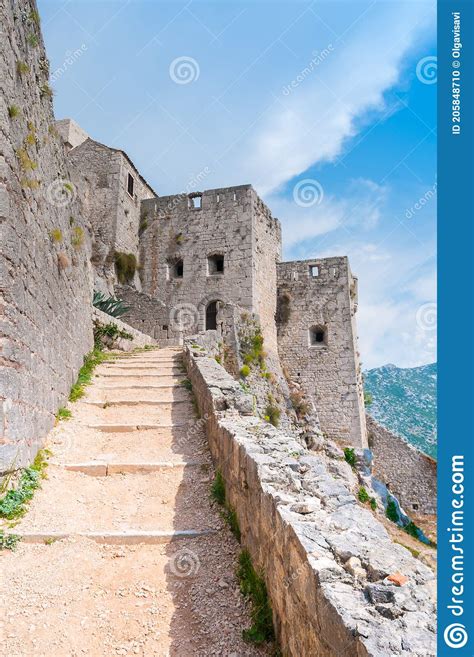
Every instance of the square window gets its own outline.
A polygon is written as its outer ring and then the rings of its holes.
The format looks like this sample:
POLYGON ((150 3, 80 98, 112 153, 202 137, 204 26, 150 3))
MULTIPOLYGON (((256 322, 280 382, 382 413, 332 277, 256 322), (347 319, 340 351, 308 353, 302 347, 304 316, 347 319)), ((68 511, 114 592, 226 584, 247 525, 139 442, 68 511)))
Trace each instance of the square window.
POLYGON ((309 331, 309 342, 310 346, 315 346, 320 347, 327 346, 327 331, 326 327, 322 326, 313 326, 309 331))
POLYGON ((202 209, 202 195, 200 194, 194 194, 189 196, 189 207, 196 210, 198 209, 202 209))
POLYGON ((220 254, 215 254, 208 257, 208 275, 224 274, 224 255, 220 254))
POLYGON ((319 267, 318 265, 310 265, 309 269, 310 271, 310 275, 313 279, 314 278, 318 277, 320 272, 319 267))

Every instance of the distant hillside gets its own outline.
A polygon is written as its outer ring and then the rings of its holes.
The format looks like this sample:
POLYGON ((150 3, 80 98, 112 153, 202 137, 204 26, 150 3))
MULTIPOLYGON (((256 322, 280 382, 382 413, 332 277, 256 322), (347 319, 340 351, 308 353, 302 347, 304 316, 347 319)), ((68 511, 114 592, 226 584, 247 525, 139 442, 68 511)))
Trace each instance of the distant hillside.
POLYGON ((399 368, 391 364, 365 372, 365 391, 371 394, 374 402, 367 406, 367 410, 379 423, 395 433, 405 438, 419 449, 436 458, 436 399, 437 363, 413 368, 399 368))

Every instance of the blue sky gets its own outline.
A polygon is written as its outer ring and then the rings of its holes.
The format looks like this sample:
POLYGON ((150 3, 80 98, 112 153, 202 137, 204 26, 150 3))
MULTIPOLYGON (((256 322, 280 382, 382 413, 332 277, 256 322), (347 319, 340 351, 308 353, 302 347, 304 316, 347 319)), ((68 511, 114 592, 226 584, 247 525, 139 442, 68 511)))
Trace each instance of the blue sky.
POLYGON ((359 282, 358 330, 364 369, 392 362, 404 368, 435 361, 436 246, 436 2, 391 0, 298 2, 145 2, 138 0, 95 2, 39 0, 43 31, 50 60, 57 118, 72 117, 95 139, 124 149, 160 195, 190 190, 198 176, 200 189, 252 183, 282 223, 286 260, 347 254, 359 282))

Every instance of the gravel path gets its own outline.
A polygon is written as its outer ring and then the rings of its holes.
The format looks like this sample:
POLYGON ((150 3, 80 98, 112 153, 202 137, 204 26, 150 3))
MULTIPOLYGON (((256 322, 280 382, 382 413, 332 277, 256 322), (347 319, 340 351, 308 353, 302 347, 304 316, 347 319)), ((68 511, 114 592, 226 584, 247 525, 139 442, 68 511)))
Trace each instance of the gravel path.
POLYGON ((184 376, 180 367, 180 353, 170 349, 141 353, 100 367, 85 398, 72 406, 73 418, 60 423, 49 436, 48 446, 53 452, 47 478, 30 505, 28 513, 12 531, 25 537, 15 552, 0 551, 0 655, 7 657, 58 657, 132 655, 167 657, 209 656, 248 657, 270 654, 270 648, 247 645, 241 638, 242 630, 250 626, 249 607, 240 592, 234 569, 240 547, 208 496, 213 472, 202 423, 195 416, 189 392, 179 385, 184 376), (182 530, 208 533, 171 540, 165 537, 182 530), (108 477, 89 474, 99 464, 108 477), (166 425, 162 428, 138 429, 134 426, 166 425), (96 426, 111 425, 112 429, 98 430, 96 426))

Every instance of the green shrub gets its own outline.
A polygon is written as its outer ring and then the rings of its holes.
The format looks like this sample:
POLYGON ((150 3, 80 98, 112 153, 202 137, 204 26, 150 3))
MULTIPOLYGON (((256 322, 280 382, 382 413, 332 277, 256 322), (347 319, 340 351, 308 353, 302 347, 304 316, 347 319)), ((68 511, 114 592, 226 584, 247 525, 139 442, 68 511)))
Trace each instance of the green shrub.
POLYGON ((115 266, 117 277, 120 283, 124 284, 132 281, 137 269, 137 260, 135 254, 116 252, 114 258, 115 266))
POLYGON ((388 500, 386 510, 386 517, 390 520, 395 523, 398 523, 400 518, 399 519, 399 514, 398 509, 396 503, 393 498, 390 497, 388 500))
POLYGON ((12 105, 8 107, 8 114, 11 119, 14 119, 19 117, 21 113, 21 111, 19 107, 15 105, 12 105))
POLYGON ((102 293, 95 291, 93 297, 93 306, 109 315, 113 317, 118 318, 127 313, 130 308, 123 303, 123 301, 114 297, 107 297, 102 293))
POLYGON ((244 378, 248 377, 250 374, 250 367, 247 365, 243 365, 241 369, 240 370, 240 375, 244 378))
POLYGON ((27 37, 28 44, 33 48, 38 46, 39 42, 39 40, 36 34, 32 33, 27 37))
POLYGON ((181 381, 181 385, 191 392, 193 390, 192 383, 189 379, 186 378, 181 381))
POLYGON ((133 335, 123 329, 119 329, 115 324, 111 323, 105 325, 99 322, 96 322, 94 328, 94 343, 96 348, 99 349, 103 346, 103 338, 109 338, 113 340, 120 339, 133 340, 133 335))
POLYGON ((265 410, 265 419, 273 425, 273 426, 278 427, 280 419, 281 413, 280 409, 276 406, 270 403, 265 410))
POLYGON ((373 497, 371 497, 370 500, 370 505, 372 510, 375 511, 377 508, 377 502, 375 498, 373 497))
POLYGON ((365 488, 366 487, 360 486, 358 493, 358 498, 360 502, 365 503, 369 502, 370 498, 365 488))
POLYGON ((350 466, 354 468, 356 464, 356 459, 355 450, 352 448, 348 447, 344 448, 344 456, 345 460, 350 466))
POLYGON ((248 629, 243 631, 243 637, 245 641, 259 644, 268 641, 273 641, 275 637, 272 619, 272 611, 264 579, 255 570, 252 564, 250 555, 247 550, 243 550, 239 556, 239 563, 237 571, 237 576, 239 580, 241 592, 252 601, 251 617, 252 621, 252 626, 248 629))
POLYGON ((366 406, 370 406, 373 402, 373 396, 370 392, 364 391, 364 403, 366 406))

